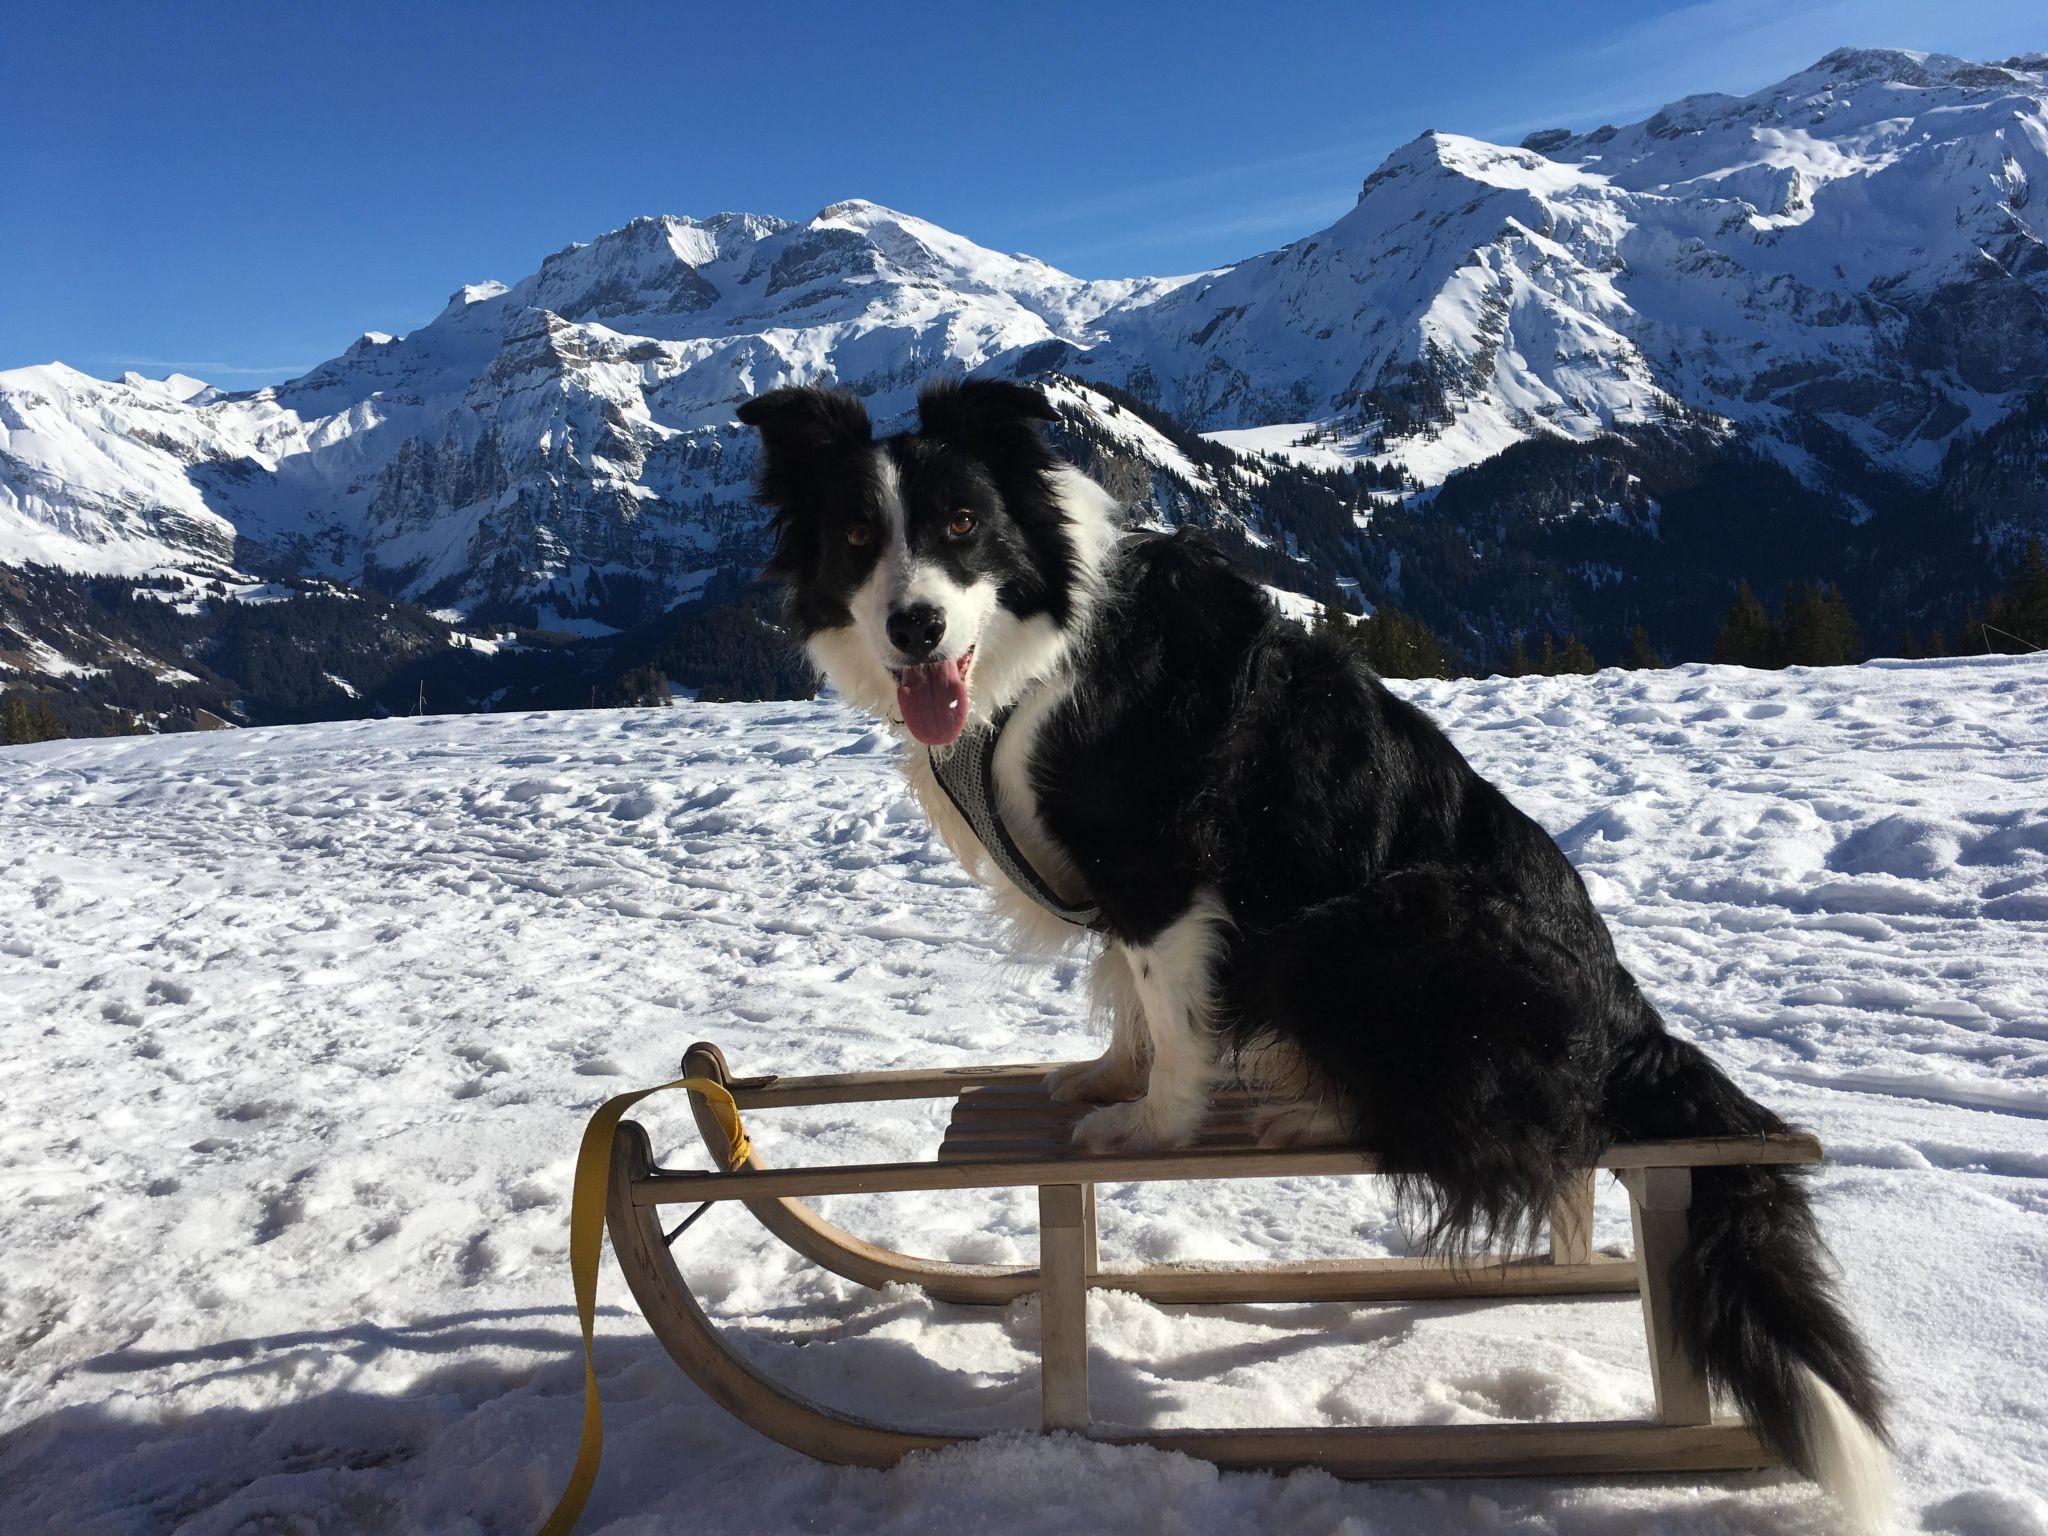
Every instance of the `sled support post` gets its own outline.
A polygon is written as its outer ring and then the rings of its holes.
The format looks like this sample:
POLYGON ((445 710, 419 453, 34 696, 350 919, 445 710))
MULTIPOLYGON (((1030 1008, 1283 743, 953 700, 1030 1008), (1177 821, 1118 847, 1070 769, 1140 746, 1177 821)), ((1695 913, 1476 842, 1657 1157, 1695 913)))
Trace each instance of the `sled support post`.
POLYGON ((1692 1191, 1692 1172, 1686 1167, 1646 1167, 1628 1170, 1623 1177, 1629 1191, 1639 1282, 1658 1421, 1668 1425, 1704 1425, 1712 1422, 1709 1387, 1677 1336, 1673 1302, 1675 1266, 1688 1238, 1688 1222, 1692 1191))
POLYGON ((1100 1273, 1097 1215, 1096 1186, 1092 1183, 1080 1186, 1083 1196, 1084 1267, 1089 1284, 1093 1285, 1100 1273))
POLYGON ((1086 1431, 1090 1421, 1086 1314, 1092 1229, 1092 1185, 1066 1184, 1039 1186, 1040 1237, 1041 1379, 1044 1429, 1086 1431))
POLYGON ((1595 1171, 1588 1169, 1574 1174, 1569 1188, 1557 1201, 1550 1214, 1550 1253, 1554 1265, 1581 1265, 1589 1263, 1592 1257, 1592 1218, 1595 1171))

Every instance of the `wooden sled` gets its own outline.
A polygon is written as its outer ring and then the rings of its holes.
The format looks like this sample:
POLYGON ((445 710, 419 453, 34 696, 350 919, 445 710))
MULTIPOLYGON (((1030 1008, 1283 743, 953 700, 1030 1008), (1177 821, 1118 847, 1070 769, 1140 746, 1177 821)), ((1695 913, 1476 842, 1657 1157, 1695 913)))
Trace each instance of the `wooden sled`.
MULTIPOLYGON (((1548 1254, 1447 1261, 1411 1258, 1102 1270, 1097 1263, 1094 1185, 1109 1182, 1374 1174, 1372 1157, 1350 1148, 1259 1149, 1250 1139, 1247 1102, 1225 1096, 1196 1147, 1171 1153, 1095 1155, 1073 1151, 1066 1135, 1086 1106, 1053 1103, 1040 1084, 1055 1063, 802 1077, 733 1077, 716 1045, 697 1044, 684 1059, 684 1075, 723 1084, 742 1110, 948 1096, 956 1100, 942 1145, 929 1161, 772 1170, 750 1152, 727 1172, 685 1172, 656 1167, 645 1129, 627 1119, 615 1133, 605 1217, 616 1255, 648 1323, 679 1366, 715 1402, 764 1435, 826 1462, 878 1467, 973 1436, 885 1425, 815 1404, 780 1386, 727 1346, 692 1295, 662 1229, 664 1207, 737 1200, 774 1235, 817 1264, 865 1285, 911 1284, 946 1302, 1000 1304, 1031 1290, 1040 1292, 1043 1428, 1194 1455, 1227 1469, 1283 1470, 1307 1466, 1354 1478, 1701 1472, 1764 1467, 1775 1461, 1741 1419, 1714 1416, 1706 1385, 1675 1339, 1670 1270, 1685 1239, 1692 1168, 1820 1162, 1819 1142, 1805 1134, 1758 1139, 1648 1142, 1613 1147, 1597 1161, 1629 1189, 1636 1255, 1622 1260, 1591 1251, 1592 1168, 1552 1217, 1548 1254), (1113 1432, 1096 1428, 1089 1414, 1086 1301, 1089 1288, 1117 1289, 1169 1304, 1524 1297, 1640 1293, 1655 1391, 1654 1418, 1620 1421, 1113 1432), (1015 1268, 945 1263, 876 1247, 815 1214, 804 1196, 1036 1186, 1040 1213, 1040 1264, 1015 1268)), ((733 1142, 707 1098, 693 1091, 690 1102, 716 1167, 729 1167, 733 1142)))

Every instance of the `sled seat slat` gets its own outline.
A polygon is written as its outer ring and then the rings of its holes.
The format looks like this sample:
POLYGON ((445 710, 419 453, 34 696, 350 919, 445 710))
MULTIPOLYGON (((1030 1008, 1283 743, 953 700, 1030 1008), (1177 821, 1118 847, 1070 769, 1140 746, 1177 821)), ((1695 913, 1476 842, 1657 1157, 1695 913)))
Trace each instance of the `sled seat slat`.
POLYGON ((1040 1062, 795 1076, 765 1075, 733 1079, 726 1085, 741 1110, 887 1101, 952 1096, 965 1091, 1014 1081, 1035 1087, 1047 1072, 1064 1063, 1040 1062))
MULTIPOLYGON (((745 1169, 725 1174, 657 1170, 633 1189, 635 1204, 652 1205, 686 1201, 967 1189, 1046 1184, 1371 1174, 1378 1168, 1371 1155, 1348 1146, 1260 1148, 1254 1138, 1256 1095, 1249 1089, 1232 1085, 1217 1092, 1207 1122, 1191 1146, 1167 1152, 1091 1154, 1071 1146, 1072 1128, 1093 1106, 1052 1100, 1043 1087, 1047 1064, 732 1080, 731 1092, 742 1108, 867 1102, 952 1095, 956 1100, 944 1139, 934 1160, 796 1169, 745 1169)), ((1815 1137, 1799 1132, 1785 1136, 1629 1143, 1610 1148, 1595 1165, 1609 1170, 1821 1162, 1822 1151, 1815 1137)))
MULTIPOLYGON (((1065 1183, 1139 1182, 1373 1174, 1379 1166, 1370 1154, 1351 1149, 1329 1148, 1181 1150, 1146 1154, 1088 1154, 1066 1146, 1049 1155, 1041 1148, 918 1161, 714 1173, 659 1170, 634 1183, 632 1203, 647 1206, 697 1201, 981 1189, 1065 1183)), ((1614 1170, 1648 1167, 1700 1167, 1820 1163, 1821 1147, 1810 1134, 1773 1137, 1642 1142, 1611 1147, 1594 1166, 1614 1170)))

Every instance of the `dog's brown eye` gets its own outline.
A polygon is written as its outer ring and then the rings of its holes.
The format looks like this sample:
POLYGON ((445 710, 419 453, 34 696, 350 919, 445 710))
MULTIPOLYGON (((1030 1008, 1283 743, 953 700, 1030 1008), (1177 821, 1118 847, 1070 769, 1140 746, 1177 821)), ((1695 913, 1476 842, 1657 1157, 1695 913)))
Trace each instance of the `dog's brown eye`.
POLYGON ((971 512, 961 509, 954 512, 948 522, 947 531, 952 537, 963 537, 973 531, 977 524, 977 520, 971 512))
POLYGON ((847 542, 854 547, 865 547, 872 541, 872 532, 869 526, 863 523, 848 524, 846 531, 847 542))

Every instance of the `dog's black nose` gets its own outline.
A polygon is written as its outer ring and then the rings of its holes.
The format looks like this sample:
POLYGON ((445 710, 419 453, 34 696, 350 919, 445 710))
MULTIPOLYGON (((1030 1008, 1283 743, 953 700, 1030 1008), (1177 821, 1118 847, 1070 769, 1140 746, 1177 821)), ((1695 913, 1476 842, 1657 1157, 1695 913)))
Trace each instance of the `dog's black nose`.
POLYGON ((945 632, 945 617, 935 605, 928 603, 916 603, 891 612, 886 623, 886 630, 891 643, 905 656, 915 661, 924 661, 938 646, 945 632))

